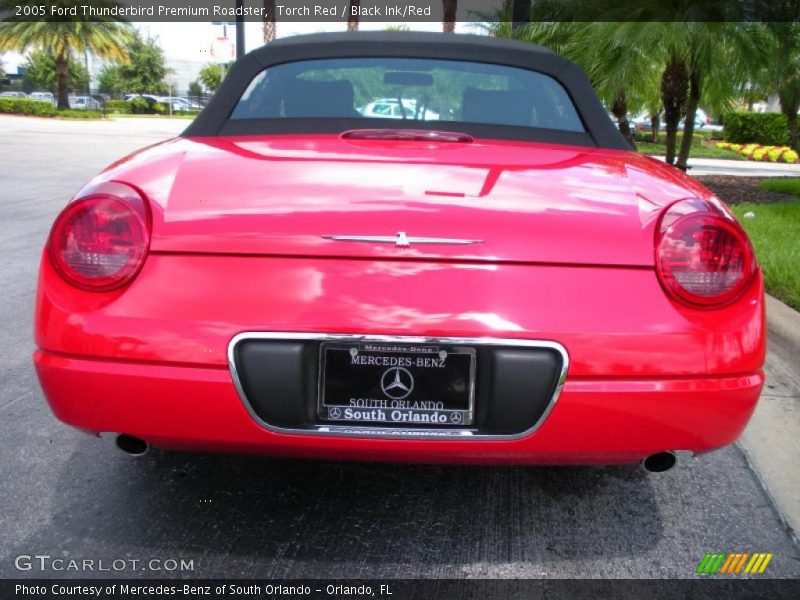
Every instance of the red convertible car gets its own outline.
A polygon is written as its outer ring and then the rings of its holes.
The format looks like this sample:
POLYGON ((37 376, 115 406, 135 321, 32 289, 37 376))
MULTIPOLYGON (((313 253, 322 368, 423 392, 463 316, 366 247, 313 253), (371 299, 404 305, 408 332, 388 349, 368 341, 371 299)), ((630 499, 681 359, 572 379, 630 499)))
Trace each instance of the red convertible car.
POLYGON ((400 33, 309 35, 279 41, 249 54, 235 64, 215 97, 181 136, 135 153, 113 164, 78 193, 55 220, 42 257, 35 321, 35 364, 45 395, 58 419, 93 434, 113 434, 119 448, 138 455, 149 449, 240 452, 331 459, 514 464, 619 464, 643 461, 650 471, 670 469, 678 452, 703 453, 730 444, 741 434, 757 402, 764 378, 765 326, 762 277, 749 240, 726 206, 691 177, 631 149, 610 120, 580 68, 543 48, 482 37, 400 33))

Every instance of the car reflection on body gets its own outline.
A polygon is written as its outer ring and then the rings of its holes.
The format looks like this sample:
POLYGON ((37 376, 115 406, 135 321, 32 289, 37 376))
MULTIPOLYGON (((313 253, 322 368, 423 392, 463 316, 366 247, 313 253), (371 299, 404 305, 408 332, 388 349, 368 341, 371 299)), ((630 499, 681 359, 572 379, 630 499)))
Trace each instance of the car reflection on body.
POLYGON ((417 103, 415 99, 402 99, 402 110, 400 100, 396 99, 380 99, 366 105, 363 109, 359 111, 363 116, 368 117, 396 119, 417 119, 425 121, 439 120, 439 114, 424 107, 420 104, 420 108, 418 113, 417 107, 417 103))

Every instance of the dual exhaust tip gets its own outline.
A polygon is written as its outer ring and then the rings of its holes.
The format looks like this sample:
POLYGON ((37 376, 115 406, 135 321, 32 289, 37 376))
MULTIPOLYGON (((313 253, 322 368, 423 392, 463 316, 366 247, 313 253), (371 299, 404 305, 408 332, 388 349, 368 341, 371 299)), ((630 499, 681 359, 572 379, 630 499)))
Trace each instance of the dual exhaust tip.
MULTIPOLYGON (((150 448, 150 444, 146 441, 134 436, 127 434, 117 434, 114 440, 115 445, 122 451, 131 456, 138 457, 143 456, 149 452, 150 448)), ((647 457, 642 461, 642 465, 645 470, 652 473, 660 473, 665 472, 673 468, 677 462, 677 458, 675 453, 671 451, 667 451, 654 454, 647 457)))
POLYGON ((149 452, 150 448, 150 444, 146 441, 134 436, 127 434, 117 434, 114 439, 115 446, 125 453, 131 456, 138 457, 143 456, 149 452))
POLYGON ((642 465, 645 470, 652 473, 660 473, 665 472, 673 468, 677 461, 676 453, 671 451, 665 451, 648 456, 642 461, 642 465))

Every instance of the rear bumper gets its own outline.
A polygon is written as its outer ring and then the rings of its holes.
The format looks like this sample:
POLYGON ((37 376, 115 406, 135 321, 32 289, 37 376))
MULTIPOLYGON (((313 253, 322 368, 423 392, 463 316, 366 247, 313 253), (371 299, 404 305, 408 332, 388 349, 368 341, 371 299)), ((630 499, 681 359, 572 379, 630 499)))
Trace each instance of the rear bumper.
POLYGON ((533 434, 511 440, 439 439, 435 440, 393 439, 277 433, 262 426, 250 415, 238 395, 228 368, 179 366, 155 363, 86 359, 40 350, 33 356, 41 385, 56 417, 69 425, 93 432, 121 432, 140 437, 160 448, 197 451, 218 451, 332 459, 456 463, 567 464, 609 464, 634 462, 651 454, 667 450, 709 451, 734 442, 746 425, 758 399, 764 379, 761 371, 731 377, 623 378, 569 377, 553 410, 533 434))

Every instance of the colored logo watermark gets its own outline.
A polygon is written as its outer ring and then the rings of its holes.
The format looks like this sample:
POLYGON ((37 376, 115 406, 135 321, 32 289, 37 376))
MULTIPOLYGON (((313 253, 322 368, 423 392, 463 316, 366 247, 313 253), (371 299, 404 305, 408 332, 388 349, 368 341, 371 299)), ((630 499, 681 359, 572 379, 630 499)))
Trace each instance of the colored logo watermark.
POLYGON ((764 573, 768 565, 773 557, 773 553, 706 553, 696 570, 697 574, 760 574, 764 573))

